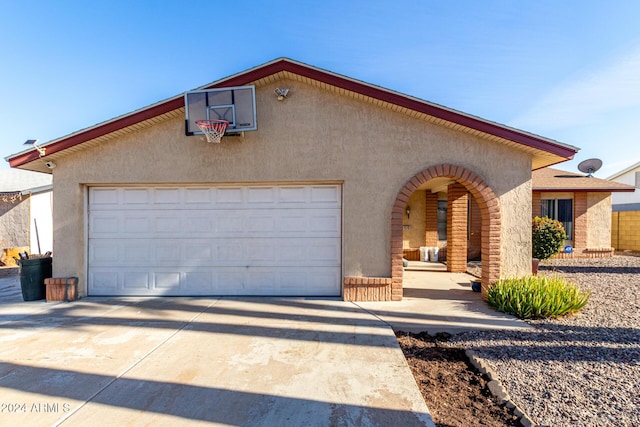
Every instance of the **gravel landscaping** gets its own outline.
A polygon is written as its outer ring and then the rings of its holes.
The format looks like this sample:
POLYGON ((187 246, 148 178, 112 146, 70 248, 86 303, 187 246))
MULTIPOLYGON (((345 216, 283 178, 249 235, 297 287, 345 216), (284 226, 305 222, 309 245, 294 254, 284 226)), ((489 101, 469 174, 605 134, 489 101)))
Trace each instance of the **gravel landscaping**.
POLYGON ((640 257, 617 255, 611 258, 600 259, 548 260, 541 263, 539 274, 559 274, 592 293, 589 303, 577 316, 558 319, 529 321, 536 329, 524 331, 498 331, 465 333, 455 336, 449 345, 473 349, 495 372, 515 403, 539 426, 640 426, 640 257))

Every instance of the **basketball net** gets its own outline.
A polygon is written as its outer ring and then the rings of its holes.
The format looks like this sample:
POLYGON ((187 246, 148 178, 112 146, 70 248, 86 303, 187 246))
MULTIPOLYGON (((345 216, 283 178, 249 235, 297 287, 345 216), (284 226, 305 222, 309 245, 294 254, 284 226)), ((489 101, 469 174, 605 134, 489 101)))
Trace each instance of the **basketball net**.
POLYGON ((220 143, 221 139, 225 132, 230 122, 223 120, 198 120, 194 122, 201 130, 204 134, 208 142, 213 143, 220 143))

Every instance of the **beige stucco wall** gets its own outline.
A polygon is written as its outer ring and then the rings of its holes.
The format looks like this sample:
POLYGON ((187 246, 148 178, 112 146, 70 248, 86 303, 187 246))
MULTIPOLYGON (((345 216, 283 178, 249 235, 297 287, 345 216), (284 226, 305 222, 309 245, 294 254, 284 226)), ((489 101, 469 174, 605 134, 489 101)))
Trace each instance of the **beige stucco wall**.
POLYGON ((612 198, 610 193, 587 193, 587 220, 588 224, 587 235, 587 248, 607 248, 611 247, 611 224, 612 198))
POLYGON ((373 105, 367 102, 317 88, 298 81, 286 80, 257 88, 258 131, 245 133, 244 139, 225 137, 221 144, 209 144, 196 137, 185 137, 183 117, 172 119, 56 161, 57 167, 54 171, 54 232, 54 276, 79 276, 84 283, 85 253, 84 220, 86 186, 100 184, 118 184, 294 182, 343 182, 343 275, 348 276, 390 276, 390 223, 391 209, 398 193, 408 179, 428 167, 443 163, 454 163, 465 167, 483 177, 500 199, 503 226, 501 255, 505 274, 525 273, 530 269, 531 156, 509 147, 373 105), (279 103, 272 92, 276 86, 290 89, 290 98, 279 103))
POLYGON ((30 195, 24 195, 22 198, 12 202, 8 201, 5 202, 0 200, 0 249, 7 248, 29 246, 29 233, 30 223, 29 219, 30 199, 30 195))
MULTIPOLYGON (((530 274, 532 253, 531 232, 532 204, 531 200, 532 190, 531 179, 521 183, 500 196, 502 218, 501 245, 501 277, 513 277, 525 274, 530 274)), ((520 164, 512 164, 510 168, 512 172, 505 179, 516 182, 521 178, 522 170, 526 170, 528 165, 523 158, 520 164)))

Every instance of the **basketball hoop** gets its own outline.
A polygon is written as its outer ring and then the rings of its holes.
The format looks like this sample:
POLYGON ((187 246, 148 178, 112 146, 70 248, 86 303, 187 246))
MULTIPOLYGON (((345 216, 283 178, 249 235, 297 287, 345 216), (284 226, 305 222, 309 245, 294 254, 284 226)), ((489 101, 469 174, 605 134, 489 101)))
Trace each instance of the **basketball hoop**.
POLYGON ((208 142, 213 143, 220 143, 221 139, 225 132, 230 122, 223 120, 198 120, 194 122, 201 130, 204 134, 208 142))

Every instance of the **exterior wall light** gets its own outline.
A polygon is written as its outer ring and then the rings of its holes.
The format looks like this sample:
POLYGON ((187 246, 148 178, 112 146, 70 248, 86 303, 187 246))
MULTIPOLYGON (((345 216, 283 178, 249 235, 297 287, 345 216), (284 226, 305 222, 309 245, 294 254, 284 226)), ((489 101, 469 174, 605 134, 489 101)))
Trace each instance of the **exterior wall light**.
POLYGON ((285 89, 277 88, 274 91, 275 95, 276 93, 277 99, 278 101, 282 101, 287 97, 289 93, 289 89, 285 89))

